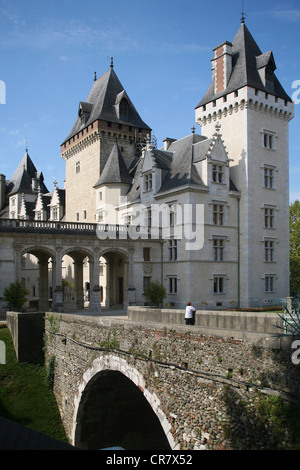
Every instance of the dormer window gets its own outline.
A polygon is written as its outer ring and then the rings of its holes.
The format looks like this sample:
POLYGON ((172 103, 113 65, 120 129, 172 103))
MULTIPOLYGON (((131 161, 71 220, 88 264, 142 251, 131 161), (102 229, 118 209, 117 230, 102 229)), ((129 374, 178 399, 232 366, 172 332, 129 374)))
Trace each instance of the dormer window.
POLYGON ((127 121, 129 120, 129 113, 130 109, 129 104, 130 104, 129 99, 124 89, 123 91, 118 94, 116 98, 115 105, 117 115, 120 120, 124 120, 127 121))
POLYGON ((144 175, 144 191, 151 191, 153 187, 152 182, 152 173, 148 173, 144 175))
POLYGON ((92 103, 80 102, 79 106, 78 115, 80 119, 81 123, 81 125, 86 124, 90 116, 92 108, 92 103))
POLYGON ((223 166, 221 165, 213 165, 212 170, 212 181, 215 182, 219 183, 223 182, 223 166))
POLYGON ((120 112, 120 118, 123 119, 128 119, 129 109, 128 101, 124 98, 123 98, 119 106, 120 112))

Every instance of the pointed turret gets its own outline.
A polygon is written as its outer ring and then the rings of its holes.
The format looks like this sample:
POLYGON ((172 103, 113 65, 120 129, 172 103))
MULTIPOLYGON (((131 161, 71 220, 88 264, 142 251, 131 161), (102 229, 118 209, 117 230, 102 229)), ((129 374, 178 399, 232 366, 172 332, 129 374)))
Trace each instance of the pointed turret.
POLYGON ((77 119, 69 135, 64 142, 68 141, 74 136, 96 121, 101 121, 130 126, 140 130, 141 129, 151 131, 148 125, 142 120, 123 87, 116 74, 112 65, 110 69, 100 77, 94 81, 92 88, 85 102, 80 102, 77 119))
POLYGON ((96 184, 95 187, 102 185, 117 183, 130 184, 132 183, 132 179, 129 174, 129 172, 126 165, 119 147, 116 142, 111 152, 100 178, 96 184))
POLYGON ((243 20, 232 44, 226 41, 215 48, 214 53, 212 72, 212 81, 205 95, 196 108, 203 106, 227 94, 238 90, 246 86, 271 94, 286 101, 292 101, 283 88, 274 73, 276 67, 273 55, 271 51, 263 54, 246 26, 243 20))

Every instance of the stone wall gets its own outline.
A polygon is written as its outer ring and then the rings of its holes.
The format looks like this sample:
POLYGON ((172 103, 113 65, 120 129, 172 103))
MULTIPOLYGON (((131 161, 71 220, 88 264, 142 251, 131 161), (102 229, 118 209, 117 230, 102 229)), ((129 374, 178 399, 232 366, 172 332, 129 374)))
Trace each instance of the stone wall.
POLYGON ((290 438, 287 429, 276 430, 272 422, 264 417, 259 404, 263 396, 274 395, 288 400, 298 398, 300 390, 299 366, 292 365, 290 345, 277 343, 277 348, 261 347, 238 339, 204 334, 199 327, 173 326, 147 322, 136 322, 125 319, 46 314, 46 351, 47 361, 55 356, 54 390, 66 431, 73 443, 76 424, 76 411, 84 388, 100 369, 112 369, 121 371, 140 388, 158 416, 172 449, 247 449, 278 448, 286 446, 290 438))

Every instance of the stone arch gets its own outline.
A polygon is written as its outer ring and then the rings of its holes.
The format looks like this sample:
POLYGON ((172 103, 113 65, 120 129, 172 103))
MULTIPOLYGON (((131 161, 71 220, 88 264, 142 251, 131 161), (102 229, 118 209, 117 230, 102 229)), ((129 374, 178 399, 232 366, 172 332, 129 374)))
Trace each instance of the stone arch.
POLYGON ((93 278, 93 271, 95 258, 93 252, 89 248, 78 246, 68 246, 62 250, 61 254, 62 268, 65 271, 62 273, 63 283, 63 294, 64 310, 83 310, 90 302, 90 289, 86 291, 86 286, 94 285, 93 278))
POLYGON ((56 260, 56 253, 49 247, 34 245, 23 245, 16 252, 17 257, 16 262, 17 269, 16 272, 16 276, 22 283, 29 293, 27 302, 28 302, 27 308, 40 310, 41 311, 48 311, 53 298, 53 278, 54 274, 53 269, 53 265, 56 260), (30 255, 29 257, 25 257, 26 254, 30 255), (49 261, 51 257, 51 265, 49 261))
MULTIPOLYGON (((87 415, 87 411, 83 406, 88 398, 88 393, 91 393, 91 388, 107 374, 114 373, 114 377, 118 379, 122 379, 122 384, 126 383, 133 387, 135 387, 130 389, 135 392, 134 400, 134 406, 137 406, 137 398, 148 407, 148 417, 150 408, 156 427, 155 431, 160 434, 161 443, 157 445, 163 449, 176 449, 175 442, 171 433, 171 426, 166 416, 161 407, 160 401, 156 394, 150 391, 145 388, 145 381, 142 374, 135 368, 128 364, 126 360, 115 355, 110 354, 98 358, 94 360, 92 365, 84 374, 75 395, 71 439, 74 446, 83 447, 87 446, 83 442, 82 434, 86 434, 87 425, 84 429, 83 420, 87 415)), ((118 445, 124 447, 124 441, 110 443, 104 439, 104 446, 118 445)), ((120 402, 122 402, 124 388, 120 389, 120 402)), ((143 419, 140 412, 139 419, 143 419)), ((110 409, 107 405, 105 409, 110 409)), ((109 393, 110 389, 105 392, 109 393)), ((146 424, 149 425, 149 420, 146 424)), ((153 447, 149 449, 153 450, 153 447)), ((128 431, 133 432, 134 430, 128 431)))
POLYGON ((102 278, 100 283, 103 294, 103 302, 106 308, 116 307, 117 308, 126 308, 128 305, 128 268, 129 256, 128 251, 124 248, 111 246, 113 247, 108 247, 101 250, 99 256, 99 260, 103 266, 102 278))

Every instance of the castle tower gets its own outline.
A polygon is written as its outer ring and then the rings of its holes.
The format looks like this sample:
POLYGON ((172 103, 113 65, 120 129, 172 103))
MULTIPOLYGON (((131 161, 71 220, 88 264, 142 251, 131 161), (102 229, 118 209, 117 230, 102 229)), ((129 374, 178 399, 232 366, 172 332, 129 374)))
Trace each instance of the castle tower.
POLYGON ((289 137, 288 130, 289 122, 293 117, 293 102, 283 89, 274 72, 276 67, 272 51, 262 53, 243 21, 232 43, 227 41, 216 47, 212 61, 212 81, 206 93, 195 109, 196 119, 206 137, 212 137, 217 121, 221 126, 222 135, 229 155, 232 160, 230 168, 231 179, 241 193, 239 216, 239 231, 240 237, 239 256, 239 285, 241 305, 254 304, 265 297, 272 298, 282 298, 289 295, 289 137), (259 292, 261 299, 256 299, 259 292))
POLYGON ((147 134, 151 134, 151 129, 143 122, 119 80, 114 70, 112 62, 110 68, 103 76, 95 78, 93 86, 85 102, 80 102, 76 121, 69 135, 61 145, 61 155, 66 163, 66 178, 65 182, 66 198, 66 214, 65 218, 67 221, 96 222, 96 199, 94 186, 98 181, 117 138, 117 141, 127 166, 138 153, 141 142, 145 141, 147 134))

